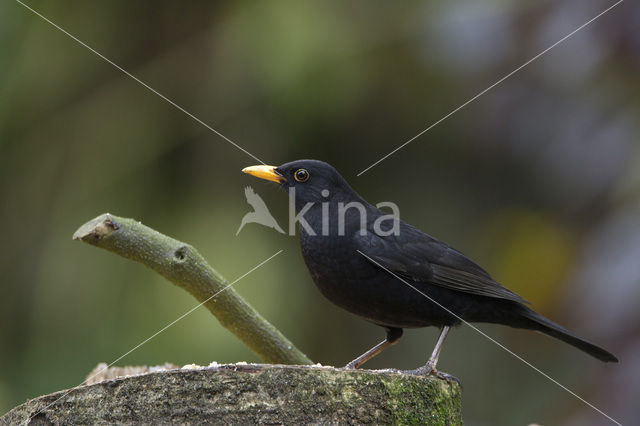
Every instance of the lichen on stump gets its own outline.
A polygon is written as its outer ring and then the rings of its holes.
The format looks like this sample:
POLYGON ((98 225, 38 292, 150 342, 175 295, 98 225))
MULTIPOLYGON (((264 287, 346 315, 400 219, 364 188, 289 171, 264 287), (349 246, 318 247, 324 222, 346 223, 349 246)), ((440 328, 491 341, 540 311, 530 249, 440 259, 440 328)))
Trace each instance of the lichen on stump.
POLYGON ((66 394, 62 391, 30 400, 7 413, 0 420, 9 424, 116 424, 129 423, 162 424, 170 423, 195 424, 318 424, 334 423, 347 424, 378 423, 445 425, 461 424, 460 388, 456 382, 434 378, 371 370, 346 371, 327 367, 250 364, 230 364, 192 369, 175 369, 107 380, 86 386, 81 386, 66 394))

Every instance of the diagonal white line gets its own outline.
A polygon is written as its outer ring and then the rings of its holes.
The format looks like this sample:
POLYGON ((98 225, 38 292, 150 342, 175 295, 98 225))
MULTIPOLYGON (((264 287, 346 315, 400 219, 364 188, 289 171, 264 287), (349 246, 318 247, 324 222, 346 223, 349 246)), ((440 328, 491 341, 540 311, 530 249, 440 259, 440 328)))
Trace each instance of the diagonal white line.
POLYGON ((84 380, 81 384, 64 392, 61 396, 51 403, 29 416, 29 420, 33 418, 38 414, 56 403, 61 399, 73 391, 79 388, 84 383, 101 373, 122 359, 148 342, 152 339, 166 330, 218 295, 232 286, 239 281, 265 264, 284 251, 282 249, 277 252, 251 269, 217 292, 176 319, 165 326, 149 337, 144 340, 134 347, 110 363, 105 367, 84 380))
POLYGON ((220 137, 262 164, 266 164, 264 162, 230 139, 170 99, 111 60, 67 31, 26 4, 19 0, 14 0, 18 3, 60 31, 117 69, 126 75, 182 112, 220 137))
POLYGON ((599 18, 624 1, 625 0, 619 0, 596 16, 542 51, 506 75, 501 78, 491 85, 477 94, 473 97, 444 116, 410 139, 361 171, 356 176, 360 176, 386 159, 425 133, 462 109, 495 87, 533 62, 587 26, 599 18))
POLYGON ((617 425, 622 426, 620 423, 592 404, 542 371, 538 368, 491 337, 472 324, 468 322, 408 282, 381 264, 365 254, 358 249, 357 252, 408 286, 462 322, 507 352, 533 369, 542 375, 546 378, 560 387, 617 425))

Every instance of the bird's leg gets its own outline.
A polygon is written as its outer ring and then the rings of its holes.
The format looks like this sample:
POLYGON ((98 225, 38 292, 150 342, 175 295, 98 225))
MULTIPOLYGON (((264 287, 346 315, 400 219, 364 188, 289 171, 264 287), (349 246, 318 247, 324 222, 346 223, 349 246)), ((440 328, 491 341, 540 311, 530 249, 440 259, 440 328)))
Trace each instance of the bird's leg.
POLYGON ((426 365, 414 370, 401 371, 406 374, 421 375, 426 375, 424 376, 432 375, 445 380, 452 380, 457 382, 459 386, 463 386, 459 379, 451 375, 437 371, 435 367, 445 339, 449 331, 450 327, 448 326, 443 326, 433 351, 426 365))
POLYGON ((381 342, 366 352, 347 364, 344 368, 347 369, 356 369, 370 359, 377 355, 381 352, 386 348, 394 344, 399 340, 403 333, 402 328, 387 328, 387 334, 385 340, 381 342))
POLYGON ((417 373, 421 374, 428 375, 432 374, 438 376, 439 374, 436 369, 436 365, 445 339, 449 331, 450 327, 448 326, 443 326, 435 346, 431 355, 426 365, 416 370, 417 373))

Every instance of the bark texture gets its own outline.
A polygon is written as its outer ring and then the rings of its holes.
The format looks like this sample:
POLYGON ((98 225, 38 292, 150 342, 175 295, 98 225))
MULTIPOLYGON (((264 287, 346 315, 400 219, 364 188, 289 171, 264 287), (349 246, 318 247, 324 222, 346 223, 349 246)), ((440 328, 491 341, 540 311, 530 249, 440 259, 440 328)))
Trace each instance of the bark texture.
POLYGON ((174 284, 189 292, 213 314, 223 326, 230 330, 265 362, 289 364, 312 364, 311 360, 303 353, 276 328, 249 305, 218 272, 211 267, 193 246, 174 239, 152 229, 133 219, 118 217, 108 213, 99 216, 83 225, 76 232, 72 238, 104 249, 147 266, 174 284))
POLYGON ((31 400, 15 408, 0 418, 3 423, 39 425, 68 424, 290 424, 420 424, 443 425, 461 424, 460 388, 456 382, 430 377, 415 376, 391 372, 366 370, 348 371, 325 367, 248 364, 233 364, 202 368, 186 368, 153 372, 127 377, 105 380, 101 382, 51 394, 31 400))

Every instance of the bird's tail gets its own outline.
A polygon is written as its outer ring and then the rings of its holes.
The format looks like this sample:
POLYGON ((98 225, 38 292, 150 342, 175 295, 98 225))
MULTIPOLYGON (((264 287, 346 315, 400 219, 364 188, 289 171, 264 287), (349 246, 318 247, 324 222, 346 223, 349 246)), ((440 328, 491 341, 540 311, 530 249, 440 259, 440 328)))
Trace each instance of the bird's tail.
POLYGON ((618 362, 618 359, 611 353, 595 345, 576 336, 572 333, 559 325, 553 322, 532 310, 523 306, 524 310, 521 314, 530 321, 532 321, 531 328, 538 331, 565 342, 579 349, 604 362, 618 362))

